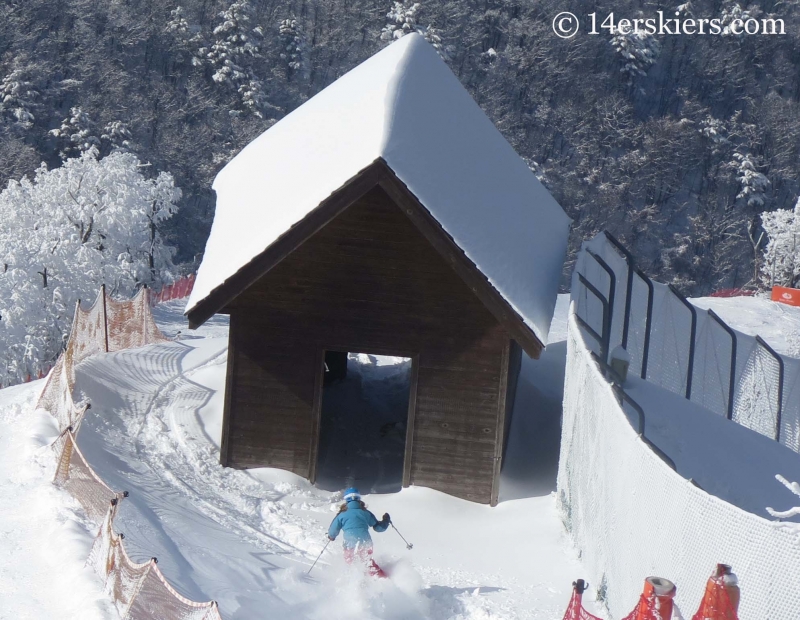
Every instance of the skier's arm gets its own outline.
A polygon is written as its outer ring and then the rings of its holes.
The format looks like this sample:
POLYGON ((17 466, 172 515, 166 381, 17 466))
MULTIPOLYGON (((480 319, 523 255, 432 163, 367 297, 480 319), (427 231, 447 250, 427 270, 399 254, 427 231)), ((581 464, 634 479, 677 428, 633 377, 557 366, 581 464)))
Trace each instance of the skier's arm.
POLYGON ((331 540, 335 539, 338 535, 342 528, 341 514, 335 517, 330 526, 328 531, 328 535, 331 540))
POLYGON ((383 519, 379 522, 372 512, 369 513, 370 520, 370 524, 376 532, 383 532, 387 530, 390 524, 390 519, 388 518, 388 514, 385 514, 383 519))

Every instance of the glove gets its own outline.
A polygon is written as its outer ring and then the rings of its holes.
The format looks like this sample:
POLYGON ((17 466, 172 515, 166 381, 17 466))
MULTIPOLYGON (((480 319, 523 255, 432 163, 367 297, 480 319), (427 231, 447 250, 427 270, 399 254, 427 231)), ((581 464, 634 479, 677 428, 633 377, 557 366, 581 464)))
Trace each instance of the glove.
POLYGON ((382 518, 382 521, 385 523, 391 523, 390 515, 387 513, 385 513, 382 518))
POLYGON ((329 535, 328 536, 328 540, 330 541, 334 541, 335 539, 335 538, 329 535))

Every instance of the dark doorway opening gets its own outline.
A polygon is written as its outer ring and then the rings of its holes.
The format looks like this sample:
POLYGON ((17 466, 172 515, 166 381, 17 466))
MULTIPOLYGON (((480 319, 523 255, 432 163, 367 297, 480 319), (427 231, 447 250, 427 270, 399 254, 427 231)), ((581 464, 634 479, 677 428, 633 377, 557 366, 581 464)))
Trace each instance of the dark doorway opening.
POLYGON ((409 406, 412 384, 412 358, 368 354, 326 351, 320 410, 318 454, 315 483, 320 488, 332 491, 356 485, 362 493, 378 493, 397 492, 402 488, 409 421, 409 406))

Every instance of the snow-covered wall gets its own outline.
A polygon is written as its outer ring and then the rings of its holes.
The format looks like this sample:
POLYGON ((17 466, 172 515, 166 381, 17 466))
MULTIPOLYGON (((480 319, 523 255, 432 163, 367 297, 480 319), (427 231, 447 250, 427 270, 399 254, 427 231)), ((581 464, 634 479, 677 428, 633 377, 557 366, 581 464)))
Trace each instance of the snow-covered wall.
POLYGON ((739 577, 742 591, 740 617, 744 619, 795 618, 800 607, 800 525, 769 521, 744 511, 696 487, 671 469, 641 440, 616 400, 611 388, 590 356, 590 349, 574 317, 570 315, 561 448, 558 478, 558 505, 564 524, 581 553, 582 561, 595 587, 605 584, 607 606, 612 618, 621 618, 633 608, 647 575, 663 576, 677 583, 677 602, 687 618, 697 609, 709 574, 717 562, 731 563, 739 577))

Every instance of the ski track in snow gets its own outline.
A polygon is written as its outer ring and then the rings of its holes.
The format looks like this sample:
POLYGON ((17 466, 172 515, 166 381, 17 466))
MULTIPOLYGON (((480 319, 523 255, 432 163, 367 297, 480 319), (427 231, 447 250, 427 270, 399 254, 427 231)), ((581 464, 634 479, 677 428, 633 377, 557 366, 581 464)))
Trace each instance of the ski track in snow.
MULTIPOLYGON (((330 520, 338 495, 317 491, 300 480, 260 481, 247 472, 219 467, 217 446, 205 434, 198 410, 189 403, 198 401, 193 380, 226 363, 225 343, 217 340, 198 363, 162 380, 155 386, 142 380, 130 381, 142 352, 129 351, 93 358, 80 367, 77 383, 95 404, 105 400, 104 388, 121 394, 129 407, 111 412, 96 404, 79 433, 79 442, 89 460, 113 487, 131 491, 131 498, 125 501, 116 525, 126 533, 126 541, 135 560, 157 555, 162 569, 182 592, 200 600, 213 594, 226 618, 252 617, 266 606, 283 617, 319 617, 330 613, 331 597, 336 601, 336 617, 368 617, 493 618, 537 617, 533 609, 520 615, 510 602, 492 603, 479 588, 484 583, 509 585, 503 575, 477 575, 457 570, 419 569, 419 580, 428 586, 423 592, 388 589, 387 584, 369 583, 359 605, 339 609, 340 599, 352 594, 338 576, 332 583, 321 582, 322 592, 312 592, 303 573, 322 549, 325 521, 330 520), (191 573, 213 567, 221 559, 215 550, 228 548, 237 557, 237 575, 216 592, 209 593, 191 573), (215 542, 205 554, 199 537, 176 536, 171 521, 191 521, 197 534, 210 528, 215 542), (108 467, 117 458, 125 463, 120 477, 108 467), (282 574, 264 580, 270 565, 282 574), (313 519, 301 513, 318 513, 322 519, 313 519), (390 605, 381 600, 398 596, 390 605)), ((182 343, 159 345, 163 349, 184 348, 182 343)), ((334 559, 336 573, 347 569, 334 559)), ((330 559, 323 559, 316 571, 321 572, 330 559)), ((501 592, 501 588, 489 587, 488 592, 501 592)))
MULTIPOLYGON (((291 473, 269 469, 241 471, 221 467, 218 462, 227 347, 227 320, 217 316, 200 330, 173 342, 92 357, 77 368, 76 395, 88 397, 93 405, 78 431, 78 443, 89 462, 113 489, 129 491, 115 523, 134 562, 158 556, 160 568, 179 592, 197 601, 218 600, 224 620, 267 617, 287 619, 486 620, 526 618, 560 620, 569 599, 572 581, 583 573, 556 515, 554 495, 516 488, 515 499, 490 509, 415 486, 397 493, 364 497, 374 513, 390 512, 402 533, 416 545, 410 552, 393 531, 374 535, 376 560, 391 572, 391 580, 370 580, 342 560, 339 540, 329 546, 310 576, 305 574, 326 543, 326 529, 340 501, 340 494, 321 491, 291 473)), ((96 528, 86 520, 76 500, 50 484, 56 461, 48 445, 58 433, 54 422, 45 412, 32 412, 42 381, 0 391, 0 551, 5 555, 0 571, 0 590, 6 597, 0 608, 0 619, 75 618, 105 620, 118 617, 95 575, 85 564, 96 528)), ((173 335, 184 328, 179 301, 160 305, 154 312, 164 332, 173 335)))

